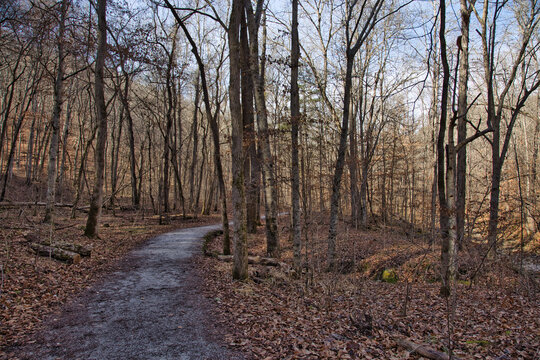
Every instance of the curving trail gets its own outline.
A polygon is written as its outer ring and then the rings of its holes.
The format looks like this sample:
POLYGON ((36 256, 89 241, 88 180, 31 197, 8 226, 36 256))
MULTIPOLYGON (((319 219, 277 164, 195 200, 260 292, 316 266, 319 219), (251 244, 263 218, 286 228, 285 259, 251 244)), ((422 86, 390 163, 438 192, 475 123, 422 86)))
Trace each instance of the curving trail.
POLYGON ((122 262, 119 269, 107 276, 72 302, 64 307, 62 314, 46 321, 46 328, 38 337, 35 344, 27 345, 20 350, 20 357, 30 359, 230 359, 243 359, 241 355, 232 352, 226 348, 209 313, 210 304, 200 291, 201 279, 197 274, 190 259, 196 253, 200 251, 201 239, 208 232, 221 227, 214 225, 179 230, 152 238, 141 247, 128 255, 122 262))

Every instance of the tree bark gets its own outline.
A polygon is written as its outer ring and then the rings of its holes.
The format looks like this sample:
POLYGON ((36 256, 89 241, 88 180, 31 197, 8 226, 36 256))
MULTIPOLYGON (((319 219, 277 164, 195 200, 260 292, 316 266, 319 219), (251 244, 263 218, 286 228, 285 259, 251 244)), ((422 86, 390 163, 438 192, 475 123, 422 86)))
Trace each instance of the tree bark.
POLYGON ((129 93, 129 81, 130 83, 129 75, 125 69, 124 58, 122 58, 120 63, 123 74, 125 78, 125 82, 123 92, 119 91, 121 101, 126 115, 128 135, 129 142, 130 160, 131 189, 132 197, 132 203, 135 208, 139 208, 140 204, 140 198, 137 189, 136 163, 135 148, 134 126, 128 97, 129 93))
POLYGON ((104 94, 104 73, 105 59, 107 55, 107 37, 106 8, 107 0, 97 0, 98 30, 98 46, 96 59, 95 78, 95 102, 98 128, 97 137, 97 142, 95 152, 95 162, 96 168, 94 185, 91 198, 90 205, 85 231, 85 235, 89 237, 98 237, 99 233, 99 220, 101 215, 103 195, 103 188, 105 164, 105 149, 107 138, 107 112, 104 94))
POLYGON ((294 266, 297 271, 301 268, 301 252, 300 201, 299 155, 298 146, 298 142, 300 119, 300 103, 298 81, 298 75, 300 51, 298 29, 298 0, 292 0, 292 29, 291 52, 291 98, 290 102, 291 114, 291 184, 292 224, 293 256, 294 266))
POLYGON ((264 179, 263 183, 265 202, 265 217, 267 241, 267 254, 271 257, 279 257, 280 249, 279 239, 277 225, 277 186, 275 174, 274 163, 270 145, 266 103, 264 88, 264 73, 259 64, 258 39, 258 32, 260 20, 262 14, 263 0, 258 0, 255 14, 252 7, 251 0, 244 0, 244 4, 247 15, 247 19, 249 34, 251 69, 257 113, 257 120, 259 135, 259 143, 262 156, 262 171, 264 179))
MULTIPOLYGON (((458 104, 458 108, 457 112, 458 120, 457 128, 458 132, 458 144, 464 142, 467 137, 467 117, 468 107, 467 98, 469 70, 469 39, 470 15, 472 10, 468 5, 468 0, 460 0, 461 26, 461 35, 458 39, 458 44, 461 48, 461 54, 459 66, 458 104)), ((462 146, 457 155, 456 206, 456 229, 458 246, 461 250, 464 236, 466 200, 466 179, 467 159, 466 146, 462 146)))
POLYGON ((240 38, 242 50, 241 67, 241 92, 242 110, 244 129, 244 139, 247 148, 246 157, 244 161, 244 172, 246 191, 246 209, 247 229, 249 233, 256 233, 259 220, 257 215, 258 199, 258 194, 257 189, 260 185, 260 173, 257 161, 256 136, 254 118, 254 103, 253 82, 250 65, 249 44, 247 29, 244 12, 243 12, 240 38))
POLYGON ((189 177, 190 194, 189 207, 190 211, 193 212, 195 211, 194 206, 195 170, 197 162, 198 154, 198 119, 200 96, 200 78, 198 73, 195 85, 195 91, 194 108, 192 126, 192 138, 193 142, 192 151, 192 156, 189 177))
MULTIPOLYGON (((437 144, 437 164, 438 184, 439 206, 439 217, 441 233, 441 251, 442 277, 441 294, 445 296, 449 296, 451 287, 450 280, 451 278, 449 264, 451 264, 452 248, 449 239, 450 215, 451 210, 448 203, 447 198, 446 186, 448 185, 445 181, 449 178, 445 166, 445 140, 447 125, 448 104, 450 72, 447 55, 446 40, 445 32, 446 26, 446 5, 445 0, 440 0, 440 25, 439 36, 442 67, 443 67, 443 79, 441 97, 441 109, 439 129, 437 144)), ((453 174, 453 168, 447 170, 453 174)), ((451 192, 453 192, 453 186, 451 186, 451 192)), ((448 137, 453 136, 453 133, 448 137)), ((452 184, 454 179, 451 179, 452 184)))
MULTIPOLYGON (((217 105, 214 115, 212 115, 208 89, 204 64, 200 56, 195 42, 188 31, 185 25, 172 6, 169 1, 165 0, 166 5, 173 13, 173 15, 183 30, 192 48, 192 51, 197 61, 201 78, 203 97, 207 117, 210 124, 214 149, 214 161, 217 173, 222 205, 221 208, 221 214, 224 237, 223 244, 223 251, 225 255, 230 255, 230 235, 227 209, 226 192, 221 155, 219 133, 219 128, 217 118, 220 111, 219 103, 216 99, 217 105)), ((238 62, 233 65, 238 67, 238 62)), ((233 15, 231 15, 231 20, 233 19, 233 15)), ((234 46, 240 46, 235 43, 234 46)), ((236 80, 236 72, 234 75, 236 80)), ((232 88, 236 91, 238 89, 232 88)))
POLYGON ((166 106, 166 125, 164 142, 163 163, 163 181, 161 185, 162 205, 163 205, 160 215, 160 224, 169 224, 170 220, 169 211, 170 213, 169 199, 170 179, 169 175, 170 163, 170 153, 171 135, 174 117, 173 95, 172 86, 174 86, 174 81, 173 74, 175 63, 175 59, 177 40, 178 26, 176 26, 171 34, 172 48, 168 56, 168 60, 166 78, 167 101, 166 106))
POLYGON ((76 264, 80 263, 81 259, 81 255, 77 253, 59 248, 38 244, 30 244, 29 246, 40 256, 47 257, 51 257, 58 260, 71 264, 76 264))
POLYGON ((233 234, 234 248, 233 279, 244 280, 248 278, 248 267, 247 234, 245 214, 245 199, 243 162, 244 158, 243 149, 243 132, 242 111, 240 97, 240 56, 241 50, 239 33, 241 18, 241 13, 243 10, 242 0, 233 0, 228 32, 229 48, 230 77, 229 86, 229 95, 232 129, 232 144, 231 148, 232 156, 232 197, 234 221, 234 230, 233 234))

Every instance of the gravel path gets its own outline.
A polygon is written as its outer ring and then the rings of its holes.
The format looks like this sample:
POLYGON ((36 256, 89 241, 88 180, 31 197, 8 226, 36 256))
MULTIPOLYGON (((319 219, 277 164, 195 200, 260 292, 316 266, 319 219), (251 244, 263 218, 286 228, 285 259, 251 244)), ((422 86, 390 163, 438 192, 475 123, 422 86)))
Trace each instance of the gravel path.
POLYGON ((45 329, 37 338, 35 344, 27 345, 20 351, 22 358, 35 359, 223 359, 242 359, 241 355, 233 353, 226 348, 209 313, 210 303, 200 292, 201 280, 189 259, 200 250, 202 236, 220 226, 206 226, 176 231, 158 236, 150 240, 142 247, 130 253, 120 266, 119 270, 111 274, 88 290, 73 302, 65 306, 61 314, 46 321, 45 329))

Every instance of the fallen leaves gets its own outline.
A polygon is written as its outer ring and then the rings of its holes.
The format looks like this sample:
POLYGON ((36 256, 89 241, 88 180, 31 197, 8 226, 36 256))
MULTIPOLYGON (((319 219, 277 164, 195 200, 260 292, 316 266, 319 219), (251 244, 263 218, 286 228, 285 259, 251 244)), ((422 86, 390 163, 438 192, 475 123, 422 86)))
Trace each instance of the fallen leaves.
POLYGON ((132 211, 117 211, 115 216, 104 214, 102 221, 110 225, 101 227, 99 239, 90 239, 83 236, 84 216, 74 220, 69 218, 69 209, 57 209, 54 228, 40 222, 40 214, 19 216, 20 211, 24 213, 26 209, 4 209, 0 214, 0 264, 2 268, 2 285, 0 293, 0 358, 8 357, 5 352, 9 347, 30 341, 32 333, 38 330, 43 319, 55 311, 59 310, 60 306, 91 285, 103 275, 114 268, 116 261, 122 258, 127 252, 154 235, 178 228, 218 223, 219 219, 215 217, 184 220, 177 218, 169 226, 160 226, 157 219, 146 217, 144 223, 141 219, 141 213, 132 211), (70 243, 76 243, 93 248, 92 258, 84 258, 79 264, 70 265, 45 257, 36 256, 28 246, 28 233, 37 241, 51 238, 70 243))
MULTIPOLYGON (((290 277, 285 281, 237 282, 231 280, 231 265, 208 258, 198 260, 205 277, 206 295, 214 301, 217 317, 230 332, 224 337, 230 347, 241 350, 254 359, 416 359, 420 356, 404 349, 396 344, 395 337, 406 337, 417 343, 423 343, 440 352, 448 352, 448 316, 451 316, 451 339, 454 354, 461 358, 495 359, 499 358, 532 359, 538 358, 540 345, 540 304, 537 298, 525 295, 505 273, 503 281, 498 281, 495 285, 486 280, 470 288, 467 284, 458 284, 456 288, 455 311, 449 314, 445 299, 439 297, 439 283, 433 282, 434 270, 425 271, 427 262, 434 265, 438 250, 427 252, 419 245, 398 236, 386 237, 386 247, 401 250, 398 258, 384 250, 379 257, 379 249, 373 241, 374 232, 358 232, 355 245, 365 256, 356 253, 357 259, 372 258, 377 267, 396 267, 401 273, 409 271, 405 277, 414 280, 409 286, 409 301, 405 317, 402 310, 407 286, 404 282, 390 284, 374 280, 371 272, 361 268, 348 274, 339 274, 314 271, 310 282, 306 275, 298 279, 290 277)), ((264 255, 264 236, 261 231, 250 239, 250 255, 264 255)), ((285 260, 290 262, 290 249, 284 248, 285 260)), ((257 265, 250 265, 251 271, 261 273, 257 265)), ((283 232, 283 244, 287 235, 283 232)))

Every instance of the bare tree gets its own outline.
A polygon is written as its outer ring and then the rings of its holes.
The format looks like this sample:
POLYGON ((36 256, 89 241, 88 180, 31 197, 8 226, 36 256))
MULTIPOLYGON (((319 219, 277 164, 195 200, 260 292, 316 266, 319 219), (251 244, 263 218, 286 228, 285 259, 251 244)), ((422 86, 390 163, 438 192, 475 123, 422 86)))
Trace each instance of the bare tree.
POLYGON ((531 42, 540 20, 540 8, 537 0, 522 1, 523 11, 516 19, 521 32, 519 41, 515 46, 518 50, 513 56, 511 67, 504 79, 497 76, 496 50, 498 21, 504 7, 508 5, 508 1, 496 2, 493 9, 488 0, 484 1, 481 15, 475 7, 473 10, 481 26, 481 32, 482 51, 487 100, 487 120, 493 129, 493 135, 490 141, 492 152, 491 160, 492 164, 490 204, 490 213, 488 229, 488 239, 491 256, 496 252, 499 218, 499 200, 503 165, 508 151, 514 126, 522 109, 530 95, 540 86, 540 70, 531 68, 530 57, 537 45, 531 46, 531 42), (518 77, 521 71, 521 80, 518 86, 517 95, 510 106, 509 120, 503 122, 503 117, 507 103, 507 98, 518 77), (493 12, 491 22, 488 17, 490 7, 493 12), (496 89, 499 82, 503 89, 496 89))
POLYGON ((280 251, 279 238, 277 226, 277 185, 275 176, 274 161, 271 150, 269 135, 268 119, 264 87, 264 67, 260 66, 259 60, 258 39, 258 32, 260 25, 263 8, 264 0, 257 0, 256 8, 254 12, 252 5, 251 0, 244 0, 244 7, 247 17, 248 30, 249 34, 251 75, 254 83, 254 87, 255 103, 257 111, 257 121, 259 136, 259 141, 262 158, 263 181, 265 201, 265 217, 267 240, 267 251, 268 255, 275 257, 279 256, 280 251))
POLYGON ((346 1, 345 37, 346 45, 346 67, 344 81, 344 98, 342 120, 338 152, 332 184, 332 190, 330 214, 330 223, 328 241, 328 251, 327 256, 329 269, 335 269, 337 225, 340 195, 340 190, 344 166, 348 133, 351 98, 352 78, 353 67, 356 54, 364 43, 378 21, 378 16, 385 1, 377 0, 371 4, 366 1, 361 2, 359 13, 356 15, 356 7, 358 0, 346 1))
POLYGON ((233 0, 228 29, 230 74, 229 81, 229 96, 231 117, 232 135, 232 197, 234 220, 234 234, 233 232, 234 249, 233 278, 242 280, 248 278, 247 266, 248 266, 247 251, 247 233, 245 213, 245 195, 243 161, 244 161, 242 112, 240 96, 240 77, 241 61, 240 30, 243 7, 243 0, 233 0))
POLYGON ((292 27, 291 50, 291 121, 291 178, 292 186, 291 193, 292 215, 292 236, 293 242, 294 264, 297 271, 301 266, 301 238, 300 215, 300 179, 299 175, 298 142, 300 119, 300 105, 298 81, 298 74, 300 51, 298 29, 298 0, 292 0, 292 27))
POLYGON ((107 111, 104 93, 104 74, 105 60, 107 53, 107 33, 106 12, 107 0, 97 0, 98 30, 98 42, 95 72, 95 102, 98 126, 97 139, 97 143, 95 151, 95 162, 96 168, 94 184, 92 193, 85 231, 85 235, 89 237, 97 237, 99 228, 99 219, 101 214, 103 197, 103 189, 105 162, 105 147, 107 139, 107 111))
POLYGON ((58 30, 57 45, 58 60, 56 72, 56 78, 54 82, 54 100, 53 113, 51 119, 51 126, 52 130, 50 143, 48 167, 47 186, 47 199, 45 213, 43 222, 52 222, 55 199, 56 195, 57 170, 57 159, 59 148, 59 138, 60 118, 63 101, 64 69, 65 54, 64 49, 66 21, 67 12, 70 5, 68 0, 62 0, 61 4, 59 24, 58 30))
POLYGON ((172 11, 173 15, 189 41, 192 48, 192 50, 197 62, 201 79, 203 95, 203 100, 205 105, 206 115, 210 124, 214 149, 214 159, 220 191, 222 204, 221 208, 222 224, 224 235, 223 251, 226 255, 230 254, 230 245, 229 224, 227 210, 226 192, 221 157, 221 147, 219 137, 219 130, 217 120, 220 109, 218 105, 215 110, 214 114, 212 114, 206 77, 206 72, 204 64, 199 54, 198 48, 196 44, 183 21, 168 0, 164 0, 167 7, 172 11))

